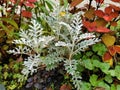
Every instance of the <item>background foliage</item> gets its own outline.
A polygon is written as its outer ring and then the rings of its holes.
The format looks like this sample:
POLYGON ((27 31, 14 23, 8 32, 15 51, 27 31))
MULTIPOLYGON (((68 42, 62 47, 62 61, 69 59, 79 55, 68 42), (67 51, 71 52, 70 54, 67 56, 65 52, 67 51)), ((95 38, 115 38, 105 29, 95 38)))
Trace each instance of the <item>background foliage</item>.
MULTIPOLYGON (((88 4, 84 5, 84 7, 76 7, 85 0, 61 0, 57 3, 55 3, 50 0, 7 0, 1 0, 0 3, 0 65, 0 90, 4 90, 6 87, 6 90, 25 90, 29 89, 48 90, 83 90, 119 90, 120 86, 120 72, 119 74, 120 66, 120 7, 113 4, 105 4, 103 0, 89 0, 88 4), (96 6, 92 6, 92 2, 96 2, 96 6), (101 9, 102 6, 105 9, 101 9)), ((119 3, 119 0, 109 0, 115 3, 119 3)))

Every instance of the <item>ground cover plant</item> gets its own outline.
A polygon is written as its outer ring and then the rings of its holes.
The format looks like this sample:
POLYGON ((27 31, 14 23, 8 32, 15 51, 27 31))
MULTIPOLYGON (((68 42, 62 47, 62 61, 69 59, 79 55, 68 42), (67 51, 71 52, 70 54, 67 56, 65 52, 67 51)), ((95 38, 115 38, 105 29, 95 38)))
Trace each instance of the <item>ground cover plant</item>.
MULTIPOLYGON (((1 47, 0 51, 0 89, 5 90, 38 90, 120 90, 120 72, 119 74, 120 66, 120 7, 113 4, 105 4, 103 0, 89 0, 89 3, 84 5, 83 7, 76 7, 85 0, 60 0, 59 2, 53 3, 56 1, 46 0, 10 0, 6 1, 2 0, 0 3, 1 7, 0 30, 0 43, 1 47), (92 4, 93 1, 96 5, 94 7, 92 4), (101 9, 102 6, 105 9, 101 9)), ((120 3, 120 0, 110 0, 115 3, 120 3)))

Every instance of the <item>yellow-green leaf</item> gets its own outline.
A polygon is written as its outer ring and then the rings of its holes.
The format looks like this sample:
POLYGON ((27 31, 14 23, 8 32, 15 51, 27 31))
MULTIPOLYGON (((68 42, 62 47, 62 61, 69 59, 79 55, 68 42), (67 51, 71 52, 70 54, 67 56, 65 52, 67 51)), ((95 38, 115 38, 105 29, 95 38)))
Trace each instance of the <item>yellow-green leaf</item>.
POLYGON ((104 44, 108 47, 114 45, 116 39, 115 38, 115 37, 109 34, 105 34, 102 36, 102 40, 104 44))

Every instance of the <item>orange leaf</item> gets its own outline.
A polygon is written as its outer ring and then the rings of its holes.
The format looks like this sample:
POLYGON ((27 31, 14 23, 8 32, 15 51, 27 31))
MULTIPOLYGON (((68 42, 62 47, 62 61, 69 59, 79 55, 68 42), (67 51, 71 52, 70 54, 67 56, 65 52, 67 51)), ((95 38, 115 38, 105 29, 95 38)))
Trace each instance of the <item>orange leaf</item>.
POLYGON ((116 6, 112 4, 109 5, 115 10, 118 11, 120 11, 120 7, 116 6))
POLYGON ((32 17, 32 13, 28 11, 24 10, 22 12, 22 16, 24 17, 31 18, 32 17))
POLYGON ((102 18, 105 14, 104 13, 102 10, 97 10, 95 11, 95 15, 97 15, 97 16, 102 18))
POLYGON ((102 40, 104 44, 108 47, 114 45, 115 41, 115 37, 109 34, 105 34, 102 36, 102 40))
POLYGON ((115 45, 114 48, 118 54, 119 52, 120 54, 120 45, 115 45))
POLYGON ((113 57, 116 53, 116 51, 114 47, 114 46, 109 46, 111 47, 108 47, 109 52, 113 57))
POLYGON ((110 64, 111 67, 113 65, 113 61, 112 57, 109 52, 107 52, 103 55, 102 60, 103 58, 103 62, 106 62, 110 64))
POLYGON ((110 32, 110 29, 108 29, 105 27, 98 27, 96 30, 97 32, 104 33, 110 32))
POLYGON ((60 88, 60 90, 72 90, 70 85, 63 84, 60 88))
POLYGON ((73 7, 77 6, 77 5, 83 1, 84 0, 73 0, 70 6, 73 7))
POLYGON ((112 11, 112 7, 109 6, 105 8, 105 12, 106 14, 110 14, 112 11))

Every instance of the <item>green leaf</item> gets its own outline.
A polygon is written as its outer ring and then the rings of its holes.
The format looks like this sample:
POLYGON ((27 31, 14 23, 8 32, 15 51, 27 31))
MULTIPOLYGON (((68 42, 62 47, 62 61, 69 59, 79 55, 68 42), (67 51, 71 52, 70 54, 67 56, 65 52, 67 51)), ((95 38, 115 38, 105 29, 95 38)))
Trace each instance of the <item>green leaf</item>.
POLYGON ((16 85, 11 85, 8 87, 10 90, 14 90, 16 87, 16 85))
POLYGON ((4 21, 12 25, 17 29, 18 29, 18 25, 17 24, 13 19, 7 18, 0 18, 1 21, 4 21))
POLYGON ((106 75, 105 77, 105 81, 109 83, 112 83, 113 81, 111 76, 110 75, 106 75))
POLYGON ((97 80, 98 76, 94 74, 91 76, 90 75, 90 80, 89 80, 92 86, 97 86, 97 80))
POLYGON ((101 64, 101 62, 97 60, 92 60, 93 66, 94 66, 99 68, 101 64))
POLYGON ((2 30, 8 30, 8 27, 7 29, 5 25, 2 24, 4 23, 0 22, 0 26, 4 29, 2 30))
POLYGON ((108 73, 108 71, 110 67, 111 66, 107 63, 101 63, 99 67, 104 73, 108 73))
POLYGON ((117 90, 120 90, 120 85, 117 85, 117 90))
POLYGON ((116 90, 116 86, 113 84, 112 83, 111 88, 110 90, 116 90))
POLYGON ((94 67, 93 66, 90 59, 85 59, 87 60, 83 60, 83 62, 85 66, 85 68, 90 69, 88 70, 93 70, 94 67))
POLYGON ((74 59, 79 60, 81 59, 82 55, 80 52, 79 54, 75 54, 73 57, 74 59))
POLYGON ((49 9, 52 10, 53 8, 52 4, 53 6, 53 4, 54 3, 49 0, 45 0, 46 3, 49 9))
POLYGON ((114 77, 115 75, 115 70, 109 70, 108 73, 109 74, 114 77))
POLYGON ((48 14, 48 10, 43 6, 40 7, 43 12, 47 14, 48 14))
POLYGON ((93 55, 91 59, 96 60, 100 60, 99 56, 97 55, 93 55))
POLYGON ((84 82, 82 82, 81 85, 81 89, 79 90, 91 90, 91 86, 90 83, 84 82))
POLYGON ((102 87, 106 89, 104 90, 110 90, 110 86, 103 81, 100 81, 98 84, 99 87, 102 87))
POLYGON ((87 53, 86 51, 86 55, 89 57, 93 55, 93 52, 92 51, 88 51, 87 53))
POLYGON ((116 78, 120 80, 120 66, 116 66, 115 69, 115 76, 118 77, 116 78))
POLYGON ((92 47, 92 49, 95 53, 96 51, 98 55, 103 56, 103 55, 107 50, 107 49, 104 44, 100 43, 96 44, 95 43, 92 47))
POLYGON ((68 0, 63 0, 64 4, 65 9, 68 5, 68 0))
POLYGON ((4 72, 3 77, 4 75, 4 79, 7 79, 8 75, 9 75, 8 72, 4 72))
POLYGON ((2 66, 0 66, 0 73, 2 70, 2 66))

